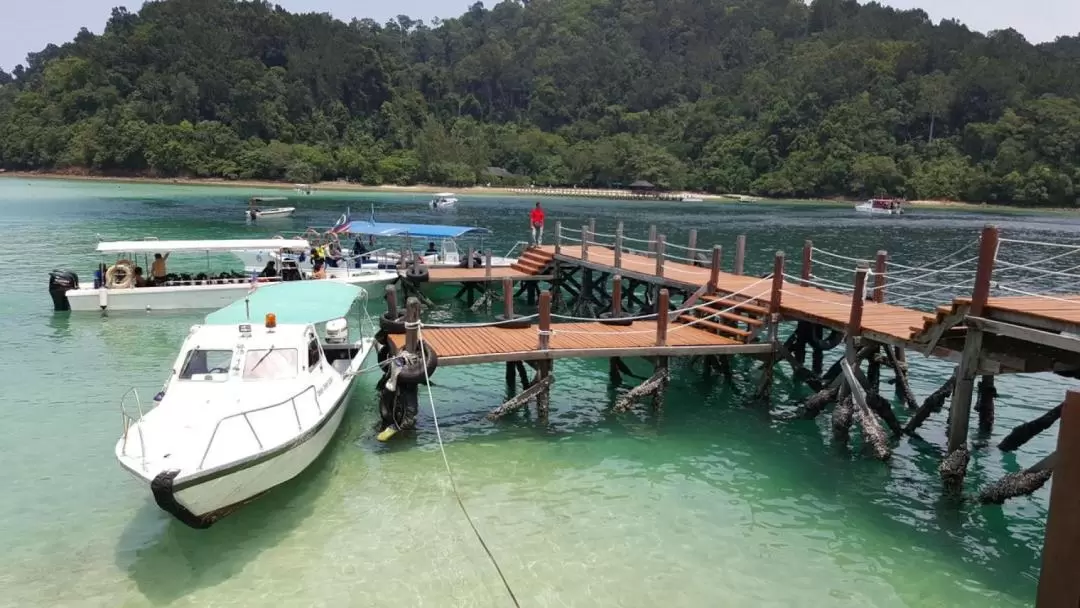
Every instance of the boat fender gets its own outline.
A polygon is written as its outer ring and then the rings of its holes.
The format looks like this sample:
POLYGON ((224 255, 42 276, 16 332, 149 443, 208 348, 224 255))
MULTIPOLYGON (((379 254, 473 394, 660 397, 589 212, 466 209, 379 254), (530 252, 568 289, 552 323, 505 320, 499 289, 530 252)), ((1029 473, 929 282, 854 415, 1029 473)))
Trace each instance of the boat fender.
POLYGON ((815 335, 806 341, 814 350, 823 351, 831 350, 839 345, 843 338, 844 334, 836 330, 831 330, 829 337, 823 340, 818 338, 815 335))
MULTIPOLYGON (((474 254, 473 259, 473 268, 483 268, 485 265, 485 261, 483 257, 478 255, 474 254)), ((467 255, 460 261, 459 266, 461 268, 468 268, 469 266, 468 259, 467 255)))
POLYGON ((417 265, 409 268, 406 272, 406 279, 414 283, 421 283, 428 282, 430 277, 428 269, 425 265, 417 265))
POLYGON ((379 321, 379 329, 389 335, 404 335, 406 332, 404 316, 400 316, 396 319, 391 319, 388 312, 381 314, 379 321))
POLYGON ((623 327, 632 325, 633 321, 631 318, 623 317, 612 318, 610 312, 606 312, 600 314, 598 321, 600 324, 610 326, 618 326, 623 327))
POLYGON ((422 357, 418 355, 409 363, 400 367, 397 377, 398 384, 402 386, 409 385, 415 385, 423 383, 434 374, 438 365, 438 355, 430 345, 425 341, 421 341, 419 347, 424 354, 422 357), (426 369, 426 373, 423 363, 426 359, 427 364, 426 369))
POLYGON ((179 474, 180 470, 170 470, 159 473, 151 482, 150 487, 156 503, 160 508, 169 513, 188 526, 197 529, 205 529, 210 527, 213 522, 193 514, 176 500, 173 491, 173 484, 175 477, 179 474))
POLYGON ((495 315, 495 320, 499 323, 494 327, 506 329, 525 329, 532 326, 532 319, 523 317, 522 315, 513 315, 513 317, 509 319, 503 314, 495 315))
POLYGON ((135 278, 134 269, 134 265, 128 260, 121 260, 109 267, 105 274, 107 288, 124 289, 133 287, 135 278), (117 275, 122 273, 122 278, 118 278, 117 275))

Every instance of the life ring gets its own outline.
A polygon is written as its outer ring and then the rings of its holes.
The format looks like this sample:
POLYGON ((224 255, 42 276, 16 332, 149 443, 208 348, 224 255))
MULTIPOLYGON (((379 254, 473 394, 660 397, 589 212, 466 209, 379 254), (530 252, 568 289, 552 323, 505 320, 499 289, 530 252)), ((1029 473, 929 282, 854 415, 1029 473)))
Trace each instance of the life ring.
POLYGON ((135 279, 134 266, 132 262, 128 260, 121 260, 109 267, 105 276, 107 287, 113 289, 124 289, 133 287, 135 279), (118 273, 123 273, 123 278, 118 280, 117 276, 118 273))

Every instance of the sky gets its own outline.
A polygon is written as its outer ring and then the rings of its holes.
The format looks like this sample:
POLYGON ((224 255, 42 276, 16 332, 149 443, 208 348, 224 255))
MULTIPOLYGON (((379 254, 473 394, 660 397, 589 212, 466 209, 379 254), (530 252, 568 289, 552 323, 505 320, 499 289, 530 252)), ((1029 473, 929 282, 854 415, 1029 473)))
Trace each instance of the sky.
MULTIPOLYGON (((0 68, 10 71, 17 64, 24 63, 27 52, 42 50, 49 42, 59 44, 71 40, 83 26, 95 33, 101 33, 113 6, 124 5, 133 12, 142 4, 139 0, 39 0, 35 2, 5 2, 4 17, 0 24, 0 68)), ((972 29, 983 32, 1013 27, 1033 43, 1049 41, 1060 35, 1080 35, 1080 0, 882 0, 883 4, 903 9, 923 8, 935 22, 944 18, 956 18, 972 29)), ((435 17, 452 17, 463 13, 474 0, 276 0, 278 4, 293 12, 328 12, 342 20, 369 17, 381 22, 400 14, 427 21, 435 17)), ((485 5, 492 6, 496 0, 486 0, 485 5)))

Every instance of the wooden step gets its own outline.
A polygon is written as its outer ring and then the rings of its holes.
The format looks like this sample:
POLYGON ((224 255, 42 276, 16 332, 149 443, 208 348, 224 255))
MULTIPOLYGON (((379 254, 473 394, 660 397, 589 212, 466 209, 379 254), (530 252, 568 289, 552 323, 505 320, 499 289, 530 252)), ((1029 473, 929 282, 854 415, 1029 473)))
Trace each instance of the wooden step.
POLYGON ((545 256, 534 255, 527 253, 526 254, 518 258, 518 261, 529 261, 544 266, 551 262, 553 258, 545 256))
POLYGON ((737 310, 749 314, 763 316, 768 315, 768 310, 760 306, 747 302, 742 302, 721 297, 709 296, 705 296, 700 299, 704 302, 717 304, 722 309, 731 308, 738 305, 737 310))
POLYGON ((684 314, 679 316, 677 320, 684 323, 693 323, 694 327, 713 330, 719 333, 723 333, 744 340, 751 336, 750 332, 711 321, 701 320, 693 316, 684 314))
POLYGON ((726 312, 705 306, 703 306, 697 310, 706 313, 701 316, 708 317, 718 317, 732 321, 739 322, 755 327, 759 327, 763 325, 763 321, 760 319, 737 314, 734 312, 726 312))
POLYGON ((534 276, 538 274, 542 271, 542 268, 538 268, 528 265, 526 265, 516 262, 511 264, 510 268, 531 276, 534 276))

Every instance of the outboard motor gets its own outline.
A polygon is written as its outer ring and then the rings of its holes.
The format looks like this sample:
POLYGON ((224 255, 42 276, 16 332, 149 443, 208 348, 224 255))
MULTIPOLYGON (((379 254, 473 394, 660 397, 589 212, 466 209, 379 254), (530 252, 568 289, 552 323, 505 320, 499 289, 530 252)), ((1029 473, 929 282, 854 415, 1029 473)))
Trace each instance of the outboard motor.
POLYGON ((78 277, 76 273, 68 270, 52 270, 49 275, 49 293, 53 301, 55 311, 70 311, 70 304, 66 294, 67 291, 78 288, 78 277))

